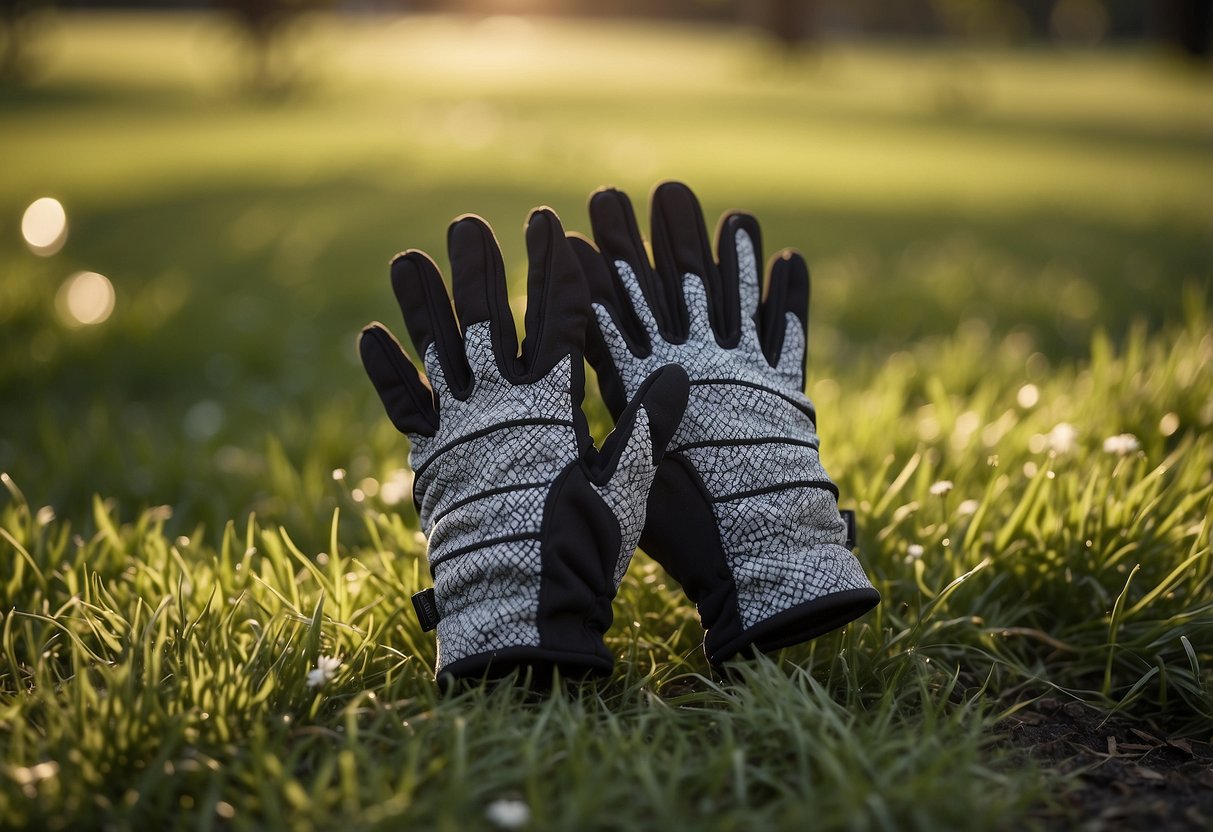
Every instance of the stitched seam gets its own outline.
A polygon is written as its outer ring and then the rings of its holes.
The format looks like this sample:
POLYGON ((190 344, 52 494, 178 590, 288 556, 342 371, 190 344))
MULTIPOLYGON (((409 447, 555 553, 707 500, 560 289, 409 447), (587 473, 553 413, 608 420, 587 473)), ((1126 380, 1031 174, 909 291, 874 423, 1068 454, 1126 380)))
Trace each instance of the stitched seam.
POLYGON ((415 469, 414 483, 420 480, 434 461, 454 448, 498 431, 514 427, 551 425, 555 426, 574 427, 572 420, 533 418, 508 421, 492 425, 473 432, 450 442, 436 450, 425 462, 415 469))
POLYGON ((711 378, 707 379, 696 379, 691 381, 691 386, 712 386, 735 385, 755 389, 779 397, 810 417, 815 422, 816 415, 811 403, 806 405, 787 394, 775 389, 758 383, 734 379, 726 379, 711 378))
POLYGON ((459 548, 431 559, 430 566, 432 572, 440 565, 454 558, 495 545, 511 542, 540 539, 540 532, 523 533, 493 538, 459 548))
POLYGON ((499 487, 470 495, 451 504, 440 513, 431 516, 430 523, 432 528, 445 517, 455 510, 473 502, 490 497, 512 492, 538 488, 548 486, 548 482, 528 482, 499 487))
POLYGON ((756 437, 752 438, 709 440, 684 444, 670 449, 666 452, 681 452, 692 449, 711 447, 743 446, 765 444, 782 444, 792 446, 806 447, 815 450, 819 450, 819 445, 816 441, 808 440, 801 440, 784 437, 756 437))
POLYGON ((756 496, 777 491, 788 490, 795 488, 814 488, 829 492, 837 498, 839 494, 837 487, 831 481, 813 480, 801 480, 781 483, 770 486, 719 496, 712 499, 713 503, 729 502, 749 497, 756 496))

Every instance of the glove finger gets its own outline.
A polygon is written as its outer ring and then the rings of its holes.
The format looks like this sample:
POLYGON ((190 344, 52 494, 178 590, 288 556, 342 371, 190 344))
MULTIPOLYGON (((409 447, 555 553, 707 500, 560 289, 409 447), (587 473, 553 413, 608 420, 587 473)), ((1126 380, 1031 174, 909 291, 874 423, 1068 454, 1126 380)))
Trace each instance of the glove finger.
POLYGON ((438 417, 433 393, 421 377, 415 366, 405 355, 399 344, 387 329, 378 323, 372 323, 363 329, 359 337, 359 352, 365 369, 377 391, 389 417, 399 431, 408 434, 435 435, 438 427, 438 417))
POLYGON ((528 274, 528 300, 525 320, 526 335, 522 345, 522 358, 529 379, 535 380, 543 377, 566 356, 573 356, 574 363, 580 365, 585 346, 585 332, 590 312, 589 288, 583 279, 558 217, 551 209, 544 207, 531 212, 526 225, 526 239, 529 263, 528 274))
POLYGON ((721 290, 719 271, 713 258, 701 207, 693 192, 681 182, 665 182, 658 186, 653 195, 651 215, 653 253, 657 272, 667 293, 667 301, 676 312, 680 337, 687 334, 686 300, 681 290, 684 274, 696 274, 703 280, 708 306, 707 314, 714 330, 723 337, 725 328, 720 306, 721 290))
POLYGON ((391 284, 416 352, 425 365, 432 384, 441 391, 444 387, 459 395, 469 387, 470 377, 462 341, 447 292, 437 267, 427 254, 418 250, 410 250, 396 257, 391 264, 391 284))
POLYGON ((743 328, 756 328, 755 321, 761 296, 762 241, 757 219, 748 213, 734 212, 723 216, 717 230, 717 254, 721 283, 721 299, 722 315, 725 327, 723 335, 725 344, 731 347, 739 344, 743 328))
POLYGON ((465 338, 468 362, 474 374, 492 372, 494 366, 501 375, 512 380, 519 380, 518 343, 508 296, 504 265, 499 246, 491 229, 483 219, 474 215, 464 215, 453 222, 448 230, 448 248, 451 261, 454 300, 460 326, 465 338), (477 344, 467 337, 468 330, 476 323, 488 322, 488 344, 477 344))
POLYGON ((618 274, 639 320, 647 323, 650 318, 655 323, 654 330, 665 335, 673 335, 677 330, 671 300, 676 299, 662 283, 653 270, 639 230, 631 202, 625 193, 614 189, 601 189, 591 196, 589 206, 590 219, 596 245, 612 270, 618 274))
MULTIPOLYGON (((686 406, 690 384, 686 371, 678 364, 669 364, 660 368, 647 377, 620 416, 613 431, 606 439, 590 466, 591 480, 608 488, 629 487, 633 474, 626 469, 656 468, 680 423, 686 406), (642 421, 645 429, 639 429, 642 421)), ((648 486, 646 482, 643 487, 646 494, 648 486)))
POLYGON ((600 393, 612 415, 618 416, 626 405, 626 393, 619 367, 649 353, 648 337, 636 317, 631 305, 617 285, 617 279, 611 272, 604 258, 588 239, 571 233, 568 238, 570 247, 579 263, 582 275, 589 287, 594 324, 587 327, 585 338, 585 356, 597 375, 600 393))
MULTIPOLYGON (((803 367, 807 340, 807 327, 810 291, 810 280, 806 262, 799 252, 784 250, 773 260, 767 296, 761 305, 759 313, 759 334, 764 354, 771 365, 783 368, 794 366, 803 367)), ((799 374, 803 377, 803 368, 799 374)))
POLYGON ((604 443, 603 449, 590 465, 590 479, 597 491, 619 522, 621 546, 617 552, 605 552, 604 570, 613 576, 612 588, 618 589, 644 526, 649 492, 660 461, 682 418, 689 392, 689 378, 680 365, 666 365, 647 378, 620 417, 614 430, 604 443))
POLYGON ((713 326, 709 316, 709 310, 710 304, 704 282, 700 277, 694 274, 688 273, 683 279, 682 283, 683 295, 686 300, 687 308, 687 318, 686 335, 689 340, 705 342, 713 338, 713 326))
POLYGON ((613 271, 602 254, 586 238, 570 233, 569 242, 588 286, 592 303, 609 311, 612 322, 612 327, 622 336, 633 355, 643 358, 651 352, 652 339, 659 337, 658 324, 649 305, 645 300, 638 277, 629 264, 613 271))
POLYGON ((803 392, 806 371, 805 362, 806 334, 801 321, 791 311, 786 315, 785 334, 781 352, 775 368, 789 386, 794 386, 798 392, 803 392))

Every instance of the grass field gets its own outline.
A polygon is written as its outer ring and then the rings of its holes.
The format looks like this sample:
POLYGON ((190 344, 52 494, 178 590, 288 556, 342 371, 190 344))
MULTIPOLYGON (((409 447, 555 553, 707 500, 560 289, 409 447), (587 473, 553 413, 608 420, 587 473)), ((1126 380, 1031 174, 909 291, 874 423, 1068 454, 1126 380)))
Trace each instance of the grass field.
MULTIPOLYGON (((951 47, 829 45, 789 60, 745 30, 443 18, 308 20, 289 43, 296 83, 272 99, 241 92, 237 41, 211 17, 61 16, 42 33, 37 74, 25 87, 0 89, 0 633, 0 828, 464 829, 494 826, 503 800, 526 804, 532 828, 898 829, 1108 826, 1132 817, 1162 829, 1213 819, 1206 780, 1213 726, 1213 315, 1213 118, 1208 74, 1142 52, 999 52, 951 47), (569 228, 586 230, 585 197, 600 184, 623 186, 642 209, 649 188, 666 177, 689 182, 711 216, 738 206, 759 214, 768 248, 801 247, 814 273, 808 390, 818 407, 824 462, 859 515, 861 556, 885 603, 843 631, 712 678, 698 647, 702 632, 677 587, 642 554, 624 580, 608 640, 619 661, 613 679, 540 698, 507 688, 438 694, 431 679, 434 647, 406 607, 429 577, 406 488, 405 453, 356 361, 354 335, 372 317, 398 325, 385 267, 394 251, 420 246, 443 262, 446 222, 470 210, 494 223, 514 277, 525 273, 520 224, 533 204, 552 204, 569 228), (60 253, 38 258, 21 242, 21 213, 43 195, 62 201, 70 233, 60 253), (61 287, 79 270, 105 274, 116 296, 108 321, 80 327, 61 287), (306 680, 322 655, 342 659, 334 678, 316 688, 306 680), (1024 727, 1063 731, 1048 754, 1024 727), (1106 771, 1123 772, 1120 789, 1096 788, 1106 771)), ((600 404, 589 404, 598 435, 610 429, 600 404)))

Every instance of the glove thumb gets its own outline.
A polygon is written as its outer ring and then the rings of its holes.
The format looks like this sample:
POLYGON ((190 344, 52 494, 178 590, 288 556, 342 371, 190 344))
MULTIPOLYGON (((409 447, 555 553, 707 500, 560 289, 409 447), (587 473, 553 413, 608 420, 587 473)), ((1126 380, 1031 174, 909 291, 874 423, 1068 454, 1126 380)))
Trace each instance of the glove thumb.
POLYGON ((689 378, 680 365, 666 365, 647 378, 622 413, 613 432, 607 437, 602 449, 587 467, 591 485, 617 518, 620 532, 620 547, 618 553, 610 553, 604 568, 612 580, 612 591, 617 590, 633 554, 645 523, 649 492, 659 464, 684 412, 689 392, 689 378))
POLYGON ((590 479, 601 490, 630 489, 629 498, 645 503, 653 474, 683 416, 689 393, 689 379, 681 365, 671 364, 660 368, 647 377, 620 415, 615 427, 590 465, 590 479))

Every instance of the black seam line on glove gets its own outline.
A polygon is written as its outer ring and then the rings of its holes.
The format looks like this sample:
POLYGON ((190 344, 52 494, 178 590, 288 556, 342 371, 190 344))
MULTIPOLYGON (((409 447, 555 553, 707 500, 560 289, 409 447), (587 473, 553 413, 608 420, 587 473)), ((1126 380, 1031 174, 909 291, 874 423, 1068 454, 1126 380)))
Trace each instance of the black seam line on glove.
POLYGON ((454 558, 491 546, 504 543, 528 540, 540 540, 541 536, 539 532, 521 533, 492 538, 468 545, 443 554, 430 561, 431 574, 436 567, 454 558))
POLYGON ((727 502, 740 499, 793 488, 814 488, 832 493, 836 500, 839 496, 839 491, 835 484, 827 480, 799 480, 780 483, 773 485, 712 498, 713 503, 727 502))
POLYGON ((771 394, 783 399, 808 416, 816 425, 816 414, 812 404, 806 405, 787 394, 767 386, 753 382, 733 379, 722 379, 710 378, 708 379, 695 379, 691 380, 691 386, 736 385, 751 388, 771 394))
POLYGON ((783 437, 752 437, 754 438, 709 440, 688 443, 667 449, 667 453, 681 452, 691 449, 710 447, 727 447, 766 444, 782 444, 792 446, 806 447, 815 451, 819 450, 819 443, 811 440, 805 440, 783 437))
POLYGON ((470 503, 489 497, 511 492, 551 486, 549 482, 527 482, 499 487, 476 493, 456 501, 441 511, 431 516, 430 521, 432 527, 451 512, 470 503))
POLYGON ((555 426, 574 427, 572 420, 566 420, 542 418, 532 418, 507 421, 491 425, 458 438, 435 450, 427 460, 414 470, 414 481, 415 485, 422 477, 424 472, 440 457, 454 448, 474 440, 501 430, 515 427, 548 425, 555 426))

